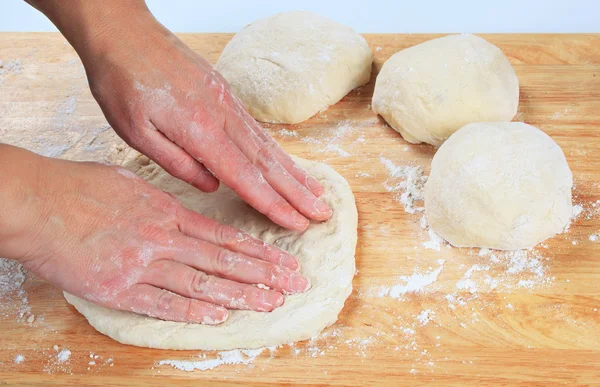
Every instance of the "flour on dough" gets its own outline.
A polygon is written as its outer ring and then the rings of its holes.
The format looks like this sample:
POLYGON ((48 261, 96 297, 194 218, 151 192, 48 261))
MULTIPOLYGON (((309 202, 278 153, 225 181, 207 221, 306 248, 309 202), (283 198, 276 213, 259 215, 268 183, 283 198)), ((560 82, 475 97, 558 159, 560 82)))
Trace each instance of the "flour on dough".
POLYGON ((568 223, 572 214, 572 174, 561 148, 547 135, 539 129, 523 123, 473 123, 465 126, 452 135, 439 149, 432 161, 431 172, 424 190, 426 216, 434 231, 456 247, 475 247, 511 250, 529 248, 562 231, 568 223))
POLYGON ((372 59, 371 50, 363 37, 348 27, 311 12, 296 11, 281 13, 255 21, 237 33, 227 45, 219 58, 216 68, 230 84, 235 95, 239 97, 247 111, 258 121, 274 123, 297 123, 305 120, 343 98, 349 91, 367 83, 370 79, 372 59))
POLYGON ((354 257, 357 238, 357 212, 353 194, 346 180, 331 168, 323 164, 297 158, 296 162, 321 182, 326 190, 322 199, 333 208, 333 217, 325 223, 314 223, 303 233, 282 229, 246 204, 232 191, 222 185, 216 193, 206 194, 174 178, 145 157, 136 157, 124 165, 156 186, 177 196, 186 207, 221 222, 243 230, 255 237, 274 245, 296 256, 302 264, 302 273, 311 280, 312 288, 302 294, 286 296, 284 305, 269 313, 233 310, 225 323, 215 326, 164 321, 129 312, 113 310, 98 306, 66 293, 65 298, 100 332, 122 343, 146 347, 166 349, 180 349, 221 350, 273 346, 308 339, 316 335, 324 328, 334 323, 352 289, 352 281, 355 271, 354 257))
POLYGON ((501 50, 485 40, 474 35, 463 34, 448 36, 436 39, 399 51, 386 61, 377 77, 372 103, 373 111, 379 114, 407 141, 413 143, 424 142, 438 146, 462 126, 472 122, 492 122, 509 121, 516 115, 519 97, 519 81, 511 65, 501 50))

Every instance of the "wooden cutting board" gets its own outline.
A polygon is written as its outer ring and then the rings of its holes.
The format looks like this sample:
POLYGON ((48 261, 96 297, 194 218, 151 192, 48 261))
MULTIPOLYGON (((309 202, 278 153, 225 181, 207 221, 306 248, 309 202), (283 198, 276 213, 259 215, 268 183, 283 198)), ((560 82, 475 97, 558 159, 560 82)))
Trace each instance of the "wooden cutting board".
MULTIPOLYGON (((436 247, 420 224, 421 213, 409 214, 401 203, 402 179, 393 176, 394 166, 419 167, 427 175, 434 149, 427 145, 409 145, 370 110, 374 79, 385 60, 395 52, 438 36, 430 35, 365 35, 375 56, 371 83, 354 91, 334 106, 298 126, 265 125, 287 151, 303 157, 326 162, 344 176, 352 186, 359 211, 359 241, 356 254, 357 271, 353 291, 336 324, 314 340, 263 352, 248 364, 221 365, 213 370, 186 372, 156 362, 167 359, 202 360, 217 358, 217 352, 153 350, 122 345, 96 332, 62 297, 60 291, 30 276, 19 291, 3 295, 0 304, 0 384, 111 385, 142 385, 199 384, 210 380, 212 385, 232 385, 243 382, 253 385, 335 384, 340 385, 543 385, 600 383, 600 244, 593 235, 600 231, 600 151, 600 35, 481 35, 504 50, 514 67, 521 83, 519 114, 515 119, 534 125, 548 133, 563 149, 575 176, 574 198, 582 211, 566 233, 521 256, 495 256, 476 250, 441 247, 439 251, 423 246, 436 247), (72 352, 62 363, 57 354, 65 348, 72 352), (18 354, 25 358, 21 363, 13 361, 18 354)), ((125 146, 111 131, 87 88, 84 71, 73 50, 59 34, 1 33, 0 44, 0 140, 49 155, 78 160, 118 160, 125 146)), ((188 34, 180 36, 190 47, 214 63, 231 34, 188 34)))

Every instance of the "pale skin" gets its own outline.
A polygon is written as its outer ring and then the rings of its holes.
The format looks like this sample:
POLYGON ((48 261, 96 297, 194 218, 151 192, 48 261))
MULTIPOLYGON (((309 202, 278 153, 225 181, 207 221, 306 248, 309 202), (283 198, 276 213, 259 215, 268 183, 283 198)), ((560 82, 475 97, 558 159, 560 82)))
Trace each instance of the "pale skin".
MULTIPOLYGON (((196 323, 219 324, 226 320, 232 308, 268 312, 283 304, 285 293, 302 293, 311 286, 295 257, 230 227, 222 225, 184 208, 177 199, 155 188, 123 168, 95 163, 80 163, 46 158, 13 146, 0 145, 0 256, 18 260, 35 274, 69 293, 106 307, 129 311, 167 320, 196 323), (257 284, 265 284, 269 289, 258 288, 257 284)), ((295 163, 244 109, 223 78, 215 69, 156 21, 141 0, 70 1, 50 0, 27 1, 48 16, 74 47, 83 62, 92 92, 113 129, 129 144, 152 159, 172 175, 205 192, 216 191, 220 181, 235 190, 240 197, 281 226, 300 231, 306 230, 310 221, 325 221, 332 215, 331 208, 318 198, 323 192, 323 186, 295 163)))

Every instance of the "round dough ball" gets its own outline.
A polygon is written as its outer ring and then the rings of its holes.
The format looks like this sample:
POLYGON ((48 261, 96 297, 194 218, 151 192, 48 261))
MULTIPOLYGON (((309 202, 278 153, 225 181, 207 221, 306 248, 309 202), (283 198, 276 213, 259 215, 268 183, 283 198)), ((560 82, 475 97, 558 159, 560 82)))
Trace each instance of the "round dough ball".
POLYGON ((364 38, 350 28, 314 13, 297 11, 281 13, 253 22, 235 35, 225 48, 218 61, 216 68, 230 84, 235 95, 240 98, 244 106, 256 120, 272 123, 297 123, 307 119, 343 98, 349 91, 368 82, 370 78, 372 58, 371 51, 364 38))
POLYGON ((529 248, 562 231, 568 223, 572 214, 571 190, 572 186, 572 174, 561 148, 547 135, 533 126, 518 122, 512 123, 473 123, 465 126, 452 135, 439 149, 432 161, 431 172, 424 191, 426 216, 433 230, 453 245, 459 247, 476 247, 509 250, 529 248))
POLYGON ((511 65, 500 49, 481 38, 468 34, 461 34, 435 39, 398 52, 386 61, 377 77, 372 103, 373 111, 381 115, 407 142, 416 143, 425 142, 436 146, 441 144, 453 133, 466 124, 476 122, 510 121, 517 112, 519 93, 519 82, 511 65))

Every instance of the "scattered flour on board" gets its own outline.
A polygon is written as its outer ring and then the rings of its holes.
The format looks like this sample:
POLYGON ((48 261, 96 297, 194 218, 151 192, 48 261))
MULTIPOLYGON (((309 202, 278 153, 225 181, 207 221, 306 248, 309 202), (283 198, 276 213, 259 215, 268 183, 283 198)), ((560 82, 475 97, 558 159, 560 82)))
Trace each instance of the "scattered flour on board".
POLYGON ((327 135, 319 139, 308 136, 299 138, 304 142, 315 146, 310 150, 319 152, 332 154, 339 157, 348 157, 353 155, 350 151, 359 149, 366 140, 365 136, 362 133, 362 128, 377 125, 377 120, 367 120, 360 122, 354 122, 349 120, 345 120, 338 123, 334 128, 328 127, 321 129, 327 135), (342 141, 347 141, 343 149, 340 145, 342 141), (355 138, 352 137, 357 133, 361 133, 355 138))
POLYGON ((71 355, 71 351, 67 349, 62 349, 57 355, 57 362, 60 363, 64 363, 68 361, 69 361, 71 355))
POLYGON ((18 354, 14 357, 14 363, 17 364, 22 364, 25 359, 24 355, 18 354))
MULTIPOLYGON (((353 126, 347 121, 342 121, 333 131, 331 135, 326 137, 322 140, 319 140, 312 137, 304 137, 300 140, 307 143, 317 145, 317 151, 335 154, 340 157, 348 157, 352 155, 349 152, 341 148, 339 144, 341 139, 354 130, 353 126)), ((325 130, 330 130, 330 127, 325 130)))
POLYGON ((431 320, 432 322, 433 317, 436 313, 429 309, 425 310, 424 310, 416 316, 416 320, 423 326, 427 325, 431 320))
MULTIPOLYGON (((201 360, 161 360, 156 363, 159 365, 169 365, 176 369, 188 372, 199 370, 200 371, 212 370, 217 367, 224 365, 242 364, 247 365, 253 362, 266 348, 258 348, 260 349, 246 350, 237 350, 223 351, 218 353, 216 358, 211 359, 207 359, 206 354, 201 355, 201 360)), ((274 348, 267 348, 273 352, 274 348)))
POLYGON ((429 240, 425 242, 422 243, 422 246, 428 249, 439 251, 441 251, 441 249, 442 245, 446 245, 446 244, 445 240, 436 233, 435 232, 430 226, 427 231, 428 237, 429 235, 429 240))
POLYGON ((402 204, 406 212, 412 214, 424 211, 423 203, 423 189, 428 177, 423 174, 422 167, 416 166, 396 165, 393 161, 380 155, 380 161, 386 168, 390 176, 383 184, 387 191, 395 193, 393 198, 402 204))
POLYGON ((299 137, 299 134, 295 131, 282 128, 278 132, 277 130, 277 134, 283 137, 291 137, 295 138, 299 137))
POLYGON ((568 115, 569 111, 570 111, 569 108, 565 108, 565 109, 556 112, 552 115, 550 119, 553 120, 557 120, 566 115, 568 115))
POLYGON ((13 260, 0 258, 0 316, 7 318, 16 318, 18 321, 23 320, 28 321, 32 316, 27 293, 22 287, 26 279, 26 272, 22 265, 13 260))
POLYGON ((439 275, 443 269, 444 261, 441 261, 441 265, 439 268, 423 274, 416 271, 410 276, 400 276, 401 283, 391 286, 382 286, 378 289, 377 294, 378 297, 384 297, 388 296, 394 298, 399 299, 408 293, 418 293, 423 291, 428 286, 437 281, 439 275))
POLYGON ((23 69, 23 65, 22 61, 17 59, 17 60, 8 61, 4 61, 0 60, 0 86, 8 76, 12 74, 20 74, 22 69, 23 69))

